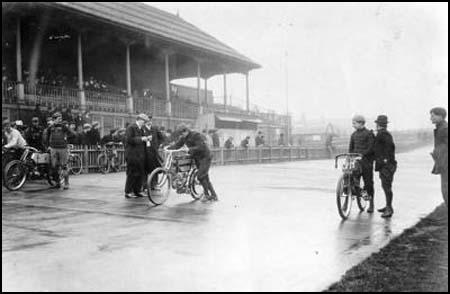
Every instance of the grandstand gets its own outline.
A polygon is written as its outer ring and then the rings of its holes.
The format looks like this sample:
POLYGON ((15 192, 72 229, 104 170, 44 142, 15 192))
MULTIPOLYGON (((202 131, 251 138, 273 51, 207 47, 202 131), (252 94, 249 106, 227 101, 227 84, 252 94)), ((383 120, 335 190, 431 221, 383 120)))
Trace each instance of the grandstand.
POLYGON ((249 72, 261 66, 220 41, 179 17, 142 3, 84 2, 2 2, 2 116, 14 119, 29 120, 35 105, 39 104, 43 110, 55 106, 62 110, 69 107, 76 112, 90 111, 92 119, 100 122, 103 130, 120 127, 133 120, 136 113, 141 112, 152 113, 156 124, 172 129, 182 121, 194 125, 198 117, 211 113, 241 116, 261 122, 261 126, 273 132, 287 132, 289 117, 252 108, 249 93, 249 72), (224 75, 224 93, 226 93, 226 75, 234 73, 246 76, 246 86, 245 109, 237 108, 227 104, 226 95, 222 104, 215 103, 206 81, 213 76, 224 75), (198 87, 190 89, 170 82, 185 78, 197 78, 198 87), (205 80, 205 89, 200 88, 200 79, 205 80))

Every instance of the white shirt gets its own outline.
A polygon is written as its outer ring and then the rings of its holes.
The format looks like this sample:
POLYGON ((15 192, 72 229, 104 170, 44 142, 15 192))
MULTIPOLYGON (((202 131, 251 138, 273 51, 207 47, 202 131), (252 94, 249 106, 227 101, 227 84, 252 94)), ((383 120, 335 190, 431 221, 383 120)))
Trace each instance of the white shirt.
POLYGON ((7 140, 8 143, 3 147, 7 148, 17 148, 24 149, 27 144, 25 140, 19 131, 13 128, 11 128, 11 132, 8 134, 6 131, 5 133, 7 140))

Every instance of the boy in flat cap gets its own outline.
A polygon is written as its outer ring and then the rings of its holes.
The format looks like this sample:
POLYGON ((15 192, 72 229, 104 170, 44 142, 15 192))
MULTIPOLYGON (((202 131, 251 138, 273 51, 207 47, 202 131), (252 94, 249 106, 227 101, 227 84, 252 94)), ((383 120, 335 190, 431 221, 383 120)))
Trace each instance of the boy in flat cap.
POLYGON ((434 174, 439 174, 441 177, 441 189, 445 204, 446 204, 448 208, 448 124, 446 120, 447 112, 444 108, 440 107, 436 107, 430 110, 430 118, 432 123, 436 125, 434 132, 434 149, 431 154, 433 158, 435 163, 432 172, 434 174))
POLYGON ((377 127, 377 133, 374 144, 375 167, 375 171, 378 171, 383 189, 386 199, 386 206, 378 211, 382 213, 382 218, 390 218, 393 214, 392 202, 393 198, 392 185, 394 174, 397 168, 397 162, 395 158, 395 145, 391 134, 387 131, 388 119, 387 115, 379 115, 375 122, 377 127))
MULTIPOLYGON (((355 130, 355 132, 351 135, 349 147, 349 153, 358 153, 362 154, 362 158, 360 162, 361 168, 362 170, 361 175, 356 175, 356 182, 358 183, 362 175, 364 183, 364 189, 368 194, 371 198, 369 207, 367 211, 369 213, 374 213, 374 193, 373 170, 373 152, 374 136, 373 132, 365 127, 365 118, 361 115, 355 115, 352 120, 352 124, 355 130)), ((356 191, 359 193, 361 191, 356 191)))

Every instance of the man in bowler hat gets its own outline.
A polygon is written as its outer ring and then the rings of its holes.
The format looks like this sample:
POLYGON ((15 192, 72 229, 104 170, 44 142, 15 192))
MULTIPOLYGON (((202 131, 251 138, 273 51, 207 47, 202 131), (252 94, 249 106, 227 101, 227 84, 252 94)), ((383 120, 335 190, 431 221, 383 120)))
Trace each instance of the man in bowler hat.
POLYGON ((125 189, 125 198, 142 197, 141 191, 142 185, 145 175, 146 142, 150 139, 144 135, 144 125, 149 119, 147 115, 143 114, 139 114, 136 119, 136 122, 129 125, 126 130, 125 138, 125 158, 127 165, 125 189))
POLYGON ((390 133, 387 129, 388 121, 388 117, 385 115, 379 115, 376 120, 377 134, 375 138, 374 147, 375 167, 375 171, 379 172, 379 175, 384 193, 386 198, 386 206, 378 211, 382 213, 382 218, 387 218, 392 217, 394 211, 392 204, 393 198, 392 185, 397 166, 397 162, 395 158, 395 146, 392 135, 390 133))

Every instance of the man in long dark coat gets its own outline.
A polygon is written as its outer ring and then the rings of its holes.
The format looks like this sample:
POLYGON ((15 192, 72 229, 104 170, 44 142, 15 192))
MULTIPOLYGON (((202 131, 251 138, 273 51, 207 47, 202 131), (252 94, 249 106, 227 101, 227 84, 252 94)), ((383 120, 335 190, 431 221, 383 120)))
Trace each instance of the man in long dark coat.
POLYGON ((431 119, 432 123, 436 125, 436 129, 434 131, 434 149, 431 155, 433 158, 435 163, 432 172, 434 174, 441 175, 441 189, 445 204, 446 204, 448 208, 448 124, 446 120, 447 112, 444 108, 436 107, 430 110, 431 119))
POLYGON ((125 187, 125 198, 132 198, 133 194, 137 197, 144 197, 140 192, 145 174, 145 148, 148 138, 144 134, 144 123, 149 120, 147 115, 143 114, 139 114, 136 119, 135 123, 129 125, 126 130, 125 151, 125 158, 127 165, 127 169, 126 173, 127 175, 125 187))
MULTIPOLYGON (((146 122, 144 128, 144 136, 147 136, 149 140, 146 144, 145 153, 145 171, 146 175, 145 178, 147 178, 150 174, 154 170, 159 167, 161 167, 162 160, 158 152, 159 147, 163 142, 165 138, 161 131, 157 127, 152 124, 152 117, 153 116, 149 115, 149 121, 146 122)), ((155 181, 157 181, 157 177, 154 177, 154 181, 151 185, 150 189, 154 189, 155 185, 155 181)), ((144 181, 144 186, 146 186, 146 181, 144 181)))

